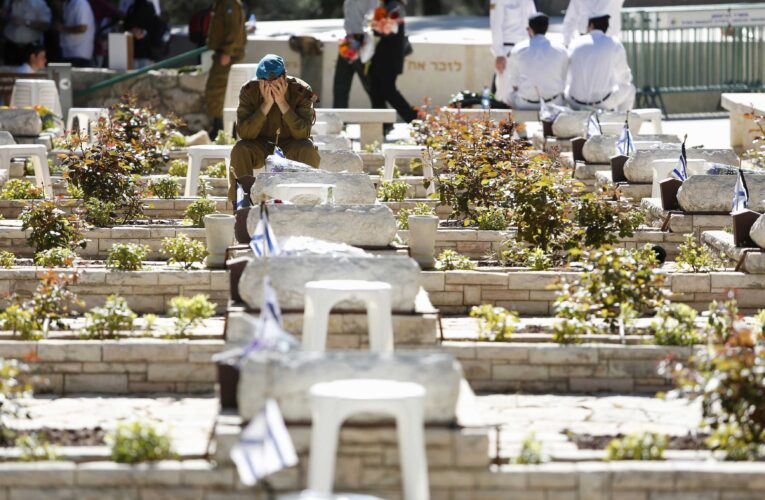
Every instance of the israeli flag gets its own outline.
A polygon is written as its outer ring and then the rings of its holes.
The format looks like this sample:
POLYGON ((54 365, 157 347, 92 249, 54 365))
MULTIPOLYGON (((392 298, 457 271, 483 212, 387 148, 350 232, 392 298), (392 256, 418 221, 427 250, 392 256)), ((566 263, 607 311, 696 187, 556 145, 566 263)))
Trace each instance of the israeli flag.
POLYGON ((246 194, 244 189, 238 179, 236 181, 237 188, 236 197, 236 209, 245 208, 250 206, 250 201, 246 194))
POLYGON ((282 469, 294 466, 298 463, 298 458, 277 403, 274 399, 268 399, 263 409, 256 415, 242 432, 239 441, 231 449, 230 456, 237 468, 241 482, 245 485, 252 486, 259 480, 282 469))
POLYGON ((539 98, 540 104, 540 108, 539 115, 540 121, 553 122, 562 111, 559 107, 552 105, 547 104, 541 96, 539 98))
POLYGON ((281 251, 272 229, 269 223, 267 211, 263 202, 260 209, 260 218, 255 230, 251 238, 250 247, 257 257, 280 255, 281 251))
POLYGON ((595 112, 590 114, 587 125, 586 134, 586 138, 590 139, 588 138, 598 135, 602 135, 602 131, 597 116, 595 112))
POLYGON ((634 153, 635 149, 633 137, 629 128, 628 122, 625 119, 625 123, 622 131, 617 141, 617 151, 619 155, 628 156, 634 153))
POLYGON ((745 181, 743 171, 739 168, 737 176, 737 181, 735 186, 731 213, 737 212, 746 209, 748 206, 748 188, 745 181))
POLYGON ((274 148, 274 155, 278 156, 282 158, 287 158, 282 150, 282 149, 275 145, 274 148))
POLYGON ((687 180, 688 176, 687 169, 687 157, 685 145, 685 140, 681 146, 681 153, 679 157, 678 163, 673 170, 671 174, 675 176, 678 180, 683 181, 687 180))
POLYGON ((253 320, 248 314, 243 317, 251 326, 254 336, 249 345, 243 349, 239 360, 240 364, 252 351, 261 351, 282 352, 296 349, 300 346, 296 338, 283 329, 283 318, 276 293, 271 283, 270 277, 266 275, 263 282, 263 301, 261 305, 261 312, 258 321, 253 320))

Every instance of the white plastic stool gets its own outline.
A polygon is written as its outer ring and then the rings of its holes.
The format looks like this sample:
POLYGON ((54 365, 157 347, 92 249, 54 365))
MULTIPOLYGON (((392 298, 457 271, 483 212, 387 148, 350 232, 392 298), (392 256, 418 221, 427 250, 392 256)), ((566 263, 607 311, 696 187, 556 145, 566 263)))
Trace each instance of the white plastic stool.
POLYGON ((330 202, 332 197, 331 194, 336 186, 335 184, 325 183, 283 183, 276 185, 273 193, 275 198, 297 204, 326 204, 330 202), (317 200, 316 203, 305 202, 307 200, 317 200))
POLYGON ((46 198, 53 198, 53 191, 47 158, 47 149, 44 145, 36 144, 32 145, 28 144, 18 144, 14 145, 0 145, 0 170, 9 170, 11 159, 17 157, 26 157, 31 159, 34 168, 36 185, 42 188, 46 198))
POLYGON ((391 296, 392 288, 388 283, 376 281, 350 280, 324 280, 307 282, 305 286, 305 303, 302 339, 303 349, 314 351, 325 351, 329 317, 332 306, 343 300, 363 300, 367 309, 370 350, 376 352, 393 352, 394 344, 393 337, 391 296))
POLYGON ((426 390, 417 383, 367 379, 351 380, 340 380, 315 384, 310 390, 310 401, 312 412, 312 424, 310 458, 308 476, 308 490, 320 493, 332 493, 335 473, 335 460, 340 428, 343 422, 354 414, 371 412, 394 416, 397 424, 399 452, 401 466, 404 500, 429 500, 429 486, 426 451, 424 436, 424 401, 426 390))
POLYGON ((53 80, 39 79, 20 79, 15 81, 12 92, 10 102, 10 107, 20 107, 40 105, 50 109, 57 117, 62 117, 62 110, 59 95, 56 84, 53 80))
POLYGON ((74 121, 76 117, 80 133, 89 137, 89 142, 93 142, 91 129, 94 123, 96 125, 101 117, 108 118, 108 110, 104 108, 70 108, 68 112, 66 130, 73 131, 74 121))
POLYGON ((233 145, 199 145, 195 146, 191 146, 187 149, 188 157, 188 167, 184 195, 186 197, 195 197, 198 185, 201 168, 203 161, 207 159, 221 159, 225 160, 227 173, 230 166, 230 156, 233 145))
MULTIPOLYGON (((249 81, 256 78, 256 72, 258 64, 233 64, 230 70, 224 97, 224 108, 237 108, 239 103, 239 98, 241 87, 249 81)), ((226 132, 230 132, 229 128, 226 132)))
MULTIPOLYGON (((233 137, 233 127, 236 120, 237 114, 237 110, 236 106, 231 108, 224 108, 223 115, 223 129, 225 132, 233 137)), ((217 138, 211 138, 213 141, 217 138)))
MULTIPOLYGON (((382 146, 382 150, 384 158, 384 163, 383 180, 392 181, 395 165, 397 158, 406 158, 410 159, 419 158, 422 160, 423 170, 423 177, 428 178, 433 178, 433 168, 429 156, 423 154, 425 147, 417 145, 389 145, 387 144, 382 146)), ((435 193, 435 183, 431 181, 426 191, 427 196, 435 193)))
POLYGON ((662 111, 657 108, 646 108, 642 109, 633 109, 630 113, 638 116, 645 122, 651 122, 654 134, 662 134, 663 127, 662 126, 662 111))

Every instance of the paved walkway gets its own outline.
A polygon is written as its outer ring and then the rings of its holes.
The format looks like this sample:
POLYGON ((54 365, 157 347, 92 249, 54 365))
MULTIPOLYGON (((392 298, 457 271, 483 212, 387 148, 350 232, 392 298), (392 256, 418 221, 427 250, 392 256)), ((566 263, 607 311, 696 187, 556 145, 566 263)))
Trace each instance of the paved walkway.
MULTIPOLYGON (((488 422, 500 425, 501 457, 513 457, 517 455, 522 440, 532 431, 543 444, 543 452, 554 455, 563 455, 577 450, 576 445, 569 440, 564 431, 595 435, 611 435, 639 432, 656 432, 674 436, 684 436, 697 430, 701 417, 700 405, 686 400, 664 400, 657 398, 623 395, 585 396, 569 395, 488 395, 476 397, 476 409, 488 422)), ((495 441, 490 448, 495 449, 495 441)))
POLYGON ((218 400, 214 397, 187 397, 165 396, 141 397, 53 397, 39 396, 22 402, 30 414, 30 419, 17 418, 10 421, 10 427, 35 429, 45 427, 59 429, 79 429, 100 427, 108 431, 114 428, 120 423, 138 420, 143 422, 150 421, 159 422, 160 428, 164 427, 171 435, 176 452, 182 455, 200 455, 204 453, 211 430, 218 412, 218 400))

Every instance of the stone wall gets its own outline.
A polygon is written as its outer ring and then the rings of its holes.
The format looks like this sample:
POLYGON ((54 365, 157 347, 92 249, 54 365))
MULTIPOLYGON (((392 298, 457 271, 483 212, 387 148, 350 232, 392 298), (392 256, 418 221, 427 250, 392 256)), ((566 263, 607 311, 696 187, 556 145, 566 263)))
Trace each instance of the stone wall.
POLYGON ((122 340, 51 340, 29 341, 0 340, 0 358, 14 358, 27 359, 31 374, 39 376, 39 384, 34 388, 36 392, 60 394, 78 393, 121 394, 144 393, 209 393, 214 390, 216 379, 215 367, 211 361, 212 355, 223 350, 223 340, 188 340, 126 339, 122 340))
MULTIPOLYGON (((446 314, 466 314, 472 306, 490 303, 524 315, 534 315, 547 316, 552 315, 556 292, 549 287, 561 279, 574 279, 578 273, 563 271, 509 271, 488 269, 484 271, 422 271, 422 285, 428 293, 432 304, 446 314)), ((700 311, 707 310, 712 300, 725 300, 728 290, 736 289, 738 305, 744 314, 753 314, 765 306, 765 291, 762 287, 762 277, 739 272, 715 272, 711 273, 668 273, 664 286, 671 292, 671 300, 682 302, 700 311)))
MULTIPOLYGON (((183 270, 177 267, 149 267, 139 271, 114 271, 99 267, 61 269, 57 270, 66 273, 74 272, 78 273, 78 282, 70 287, 85 303, 84 310, 103 304, 107 296, 117 294, 123 297, 134 312, 141 314, 148 313, 161 314, 166 313, 169 300, 176 296, 191 296, 205 293, 216 306, 219 314, 223 312, 229 297, 229 281, 228 272, 224 270, 183 270)), ((16 293, 22 296, 31 294, 37 287, 40 276, 47 270, 28 266, 20 266, 10 269, 0 269, 0 295, 16 293)))
MULTIPOLYGON (((155 219, 183 219, 186 208, 193 202, 198 200, 198 198, 179 198, 171 199, 145 198, 145 204, 144 213, 148 218, 155 219)), ((0 216, 7 220, 18 219, 23 209, 31 203, 29 200, 0 200, 0 216)), ((68 213, 81 204, 80 200, 66 199, 58 201, 58 207, 68 213)), ((232 213, 232 204, 224 199, 218 199, 212 198, 216 203, 216 211, 223 213, 232 213)), ((0 238, 7 237, 0 233, 0 238)))
MULTIPOLYGON (((136 94, 140 103, 151 104, 155 110, 163 114, 172 113, 181 118, 187 123, 188 130, 193 131, 208 129, 211 124, 206 114, 204 95, 207 74, 197 70, 191 73, 180 73, 172 68, 149 72, 143 75, 75 99, 74 107, 105 107, 117 102, 127 93, 136 94)), ((77 68, 72 71, 73 88, 75 91, 83 89, 123 73, 112 70, 89 68, 77 68)))
POLYGON ((674 347, 647 345, 614 345, 598 344, 564 345, 557 344, 447 341, 441 344, 460 361, 466 378, 474 391, 499 392, 544 392, 567 393, 595 392, 626 393, 638 392, 651 393, 672 388, 671 381, 657 375, 657 363, 670 356, 678 362, 686 361, 692 352, 692 347, 674 347))

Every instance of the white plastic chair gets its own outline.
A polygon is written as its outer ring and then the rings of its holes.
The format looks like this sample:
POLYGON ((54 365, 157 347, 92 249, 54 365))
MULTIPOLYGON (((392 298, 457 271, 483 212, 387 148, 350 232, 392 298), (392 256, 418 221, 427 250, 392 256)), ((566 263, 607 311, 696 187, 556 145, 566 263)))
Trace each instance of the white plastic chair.
POLYGON ((230 156, 233 145, 198 145, 196 146, 191 146, 187 149, 188 157, 188 167, 184 195, 186 197, 195 197, 197 191, 202 163, 207 159, 223 159, 226 163, 227 173, 230 166, 230 156))
POLYGON ((79 129, 81 134, 88 136, 89 142, 93 142, 92 126, 97 123, 101 117, 108 118, 108 110, 105 108, 70 108, 68 112, 66 130, 74 130, 74 121, 77 119, 79 129))
POLYGON ((350 280, 325 280, 308 282, 305 286, 305 303, 302 338, 303 350, 324 351, 326 346, 329 316, 333 306, 344 300, 356 300, 365 302, 368 320, 370 350, 376 352, 393 352, 394 345, 392 321, 392 287, 388 283, 376 281, 350 280))
MULTIPOLYGON (((224 108, 237 108, 239 103, 239 94, 242 86, 256 77, 257 64, 232 64, 227 83, 224 99, 224 108)), ((230 128, 225 130, 230 133, 230 128)))
POLYGON ((10 107, 20 107, 40 105, 48 108, 57 116, 62 117, 62 111, 59 94, 57 89, 56 84, 53 80, 37 79, 20 79, 15 81, 12 92, 10 102, 10 107))
MULTIPOLYGON (((233 137, 233 127, 236 120, 237 114, 237 107, 228 108, 224 107, 223 116, 223 129, 225 132, 233 137)), ((214 140, 216 139, 212 138, 214 140)))
POLYGON ((376 413, 393 416, 397 424, 399 452, 401 466, 404 500, 429 500, 429 485, 424 430, 424 402, 426 391, 420 384, 387 380, 358 379, 353 380, 340 380, 315 384, 310 390, 310 401, 312 412, 312 426, 308 481, 308 490, 321 494, 331 494, 333 490, 337 444, 342 423, 354 414, 365 413, 376 413))
POLYGON ((654 134, 662 134, 663 127, 662 124, 662 114, 661 109, 655 108, 644 108, 642 109, 633 109, 630 113, 638 116, 645 122, 651 122, 654 134))
MULTIPOLYGON (((425 147, 416 145, 404 145, 386 144, 382 146, 382 151, 384 158, 384 165, 383 180, 392 181, 396 160, 399 158, 406 158, 411 159, 420 158, 422 161, 423 174, 424 178, 433 178, 433 168, 429 156, 423 154, 425 147)), ((426 190, 427 195, 435 194, 435 183, 431 181, 426 190)))
POLYGON ((22 157, 31 158, 35 174, 36 186, 43 188, 44 194, 46 198, 53 198, 53 191, 47 158, 47 149, 44 145, 36 144, 16 144, 14 145, 0 145, 0 170, 9 170, 11 159, 17 157, 22 157))

